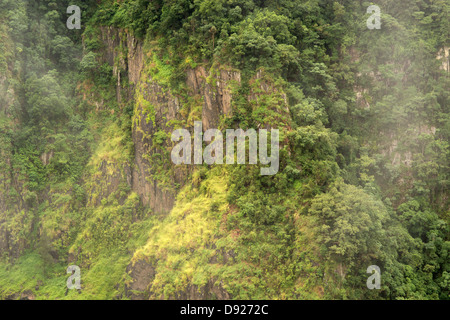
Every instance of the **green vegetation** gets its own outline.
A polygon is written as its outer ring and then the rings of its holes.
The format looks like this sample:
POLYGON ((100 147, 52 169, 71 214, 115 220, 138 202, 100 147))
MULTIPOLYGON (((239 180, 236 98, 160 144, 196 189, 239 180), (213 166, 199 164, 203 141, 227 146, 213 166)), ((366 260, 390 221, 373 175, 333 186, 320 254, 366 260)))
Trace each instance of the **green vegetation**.
POLYGON ((450 299, 449 123, 450 81, 445 53, 450 49, 449 0, 362 1, 288 0, 155 0, 53 1, 1 0, 0 13, 0 299, 28 297, 39 299, 130 299, 134 284, 144 282, 146 290, 135 290, 149 298, 178 298, 213 287, 203 298, 272 299, 450 299), (183 127, 191 130, 194 122, 203 118, 207 100, 229 97, 231 113, 218 112, 218 128, 280 128, 280 170, 275 176, 261 176, 259 165, 174 167, 170 162, 171 130, 183 127), (83 30, 68 30, 65 25, 67 5, 81 6, 83 30), (82 290, 66 290, 68 264, 81 266, 82 290), (381 6, 382 29, 368 30, 366 8, 372 4, 381 6), (381 267, 381 290, 367 290, 368 265, 381 267), (157 203, 167 207, 168 199, 151 198, 150 194, 178 193, 169 213, 151 209, 157 203), (135 267, 143 261, 150 266, 152 275, 139 279, 135 267))

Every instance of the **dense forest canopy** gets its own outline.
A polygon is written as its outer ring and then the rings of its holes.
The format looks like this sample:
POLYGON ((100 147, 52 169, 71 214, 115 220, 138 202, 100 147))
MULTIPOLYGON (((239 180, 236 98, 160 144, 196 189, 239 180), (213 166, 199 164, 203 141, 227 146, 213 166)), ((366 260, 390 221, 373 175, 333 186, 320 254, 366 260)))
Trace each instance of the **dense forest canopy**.
POLYGON ((450 299, 449 176, 450 106, 450 0, 361 1, 339 0, 106 0, 100 1, 0 0, 0 298, 84 299, 450 299), (279 128, 280 132, 280 169, 274 176, 260 176, 260 165, 175 165, 170 162, 171 134, 177 128, 192 129, 196 120, 221 129, 279 128), (81 268, 82 290, 67 290, 67 266, 76 265, 81 268), (81 8, 81 29, 67 29, 67 8, 73 4, 81 8), (367 289, 367 266, 381 267, 381 290, 367 289), (381 28, 368 29, 369 5, 381 8, 381 28))

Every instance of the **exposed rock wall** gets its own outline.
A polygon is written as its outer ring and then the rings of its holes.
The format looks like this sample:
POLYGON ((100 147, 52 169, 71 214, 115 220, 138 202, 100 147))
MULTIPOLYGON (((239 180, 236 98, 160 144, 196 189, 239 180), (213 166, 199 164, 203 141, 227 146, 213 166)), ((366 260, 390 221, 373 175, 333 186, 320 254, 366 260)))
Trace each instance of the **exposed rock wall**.
POLYGON ((450 73, 450 47, 444 47, 439 51, 436 58, 442 62, 442 64, 440 68, 448 73, 450 73))
MULTIPOLYGON (((172 146, 167 143, 162 146, 155 146, 153 138, 158 131, 165 131, 168 142, 174 127, 170 124, 175 120, 186 120, 180 113, 184 103, 170 89, 163 86, 153 79, 147 72, 143 72, 145 65, 144 59, 146 54, 142 41, 136 38, 126 31, 110 27, 102 27, 100 31, 104 47, 102 51, 103 60, 113 66, 114 75, 118 77, 117 96, 120 104, 123 90, 131 90, 137 102, 132 131, 135 153, 134 162, 131 166, 132 170, 131 179, 127 179, 132 189, 141 197, 143 204, 148 206, 155 212, 169 212, 174 204, 176 193, 174 186, 182 186, 191 169, 190 167, 180 168, 168 163, 164 164, 164 169, 170 171, 169 181, 163 185, 159 180, 154 178, 154 169, 152 159, 162 153, 172 146), (120 77, 127 76, 130 84, 130 88, 123 88, 120 83, 120 77), (136 99, 138 94, 142 96, 142 101, 136 99), (149 105, 153 110, 147 110, 149 105)), ((187 69, 186 74, 186 85, 188 95, 202 102, 201 118, 204 130, 217 127, 222 116, 232 116, 232 95, 230 84, 235 83, 240 84, 241 78, 240 72, 225 68, 212 69, 208 72, 203 66, 199 66, 194 69, 187 69)), ((192 124, 186 128, 192 130, 192 124)))
POLYGON ((240 85, 241 81, 241 77, 240 72, 224 68, 220 68, 217 72, 217 74, 211 75, 202 65, 193 69, 187 69, 186 82, 189 91, 192 96, 199 95, 203 98, 202 119, 203 131, 218 127, 220 116, 232 116, 232 95, 230 87, 230 84, 234 82, 240 85), (208 78, 212 79, 209 83, 207 80, 208 78))

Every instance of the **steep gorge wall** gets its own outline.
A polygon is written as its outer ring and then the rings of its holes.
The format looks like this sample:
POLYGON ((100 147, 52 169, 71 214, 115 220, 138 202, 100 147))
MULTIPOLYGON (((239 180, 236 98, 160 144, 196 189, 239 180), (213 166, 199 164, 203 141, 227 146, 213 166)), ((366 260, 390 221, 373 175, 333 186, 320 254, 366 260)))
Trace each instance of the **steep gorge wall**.
MULTIPOLYGON (((149 66, 145 64, 145 55, 151 54, 144 51, 144 43, 125 31, 111 27, 101 27, 101 36, 104 46, 102 53, 103 60, 113 67, 113 72, 118 80, 116 89, 119 104, 124 96, 134 97, 136 105, 132 131, 134 147, 134 163, 130 164, 131 170, 131 175, 127 175, 126 179, 130 186, 141 198, 144 205, 149 207, 155 212, 168 212, 173 206, 176 194, 176 186, 181 187, 192 169, 188 167, 175 168, 171 163, 167 163, 171 156, 166 153, 162 165, 168 173, 164 182, 154 178, 154 169, 151 160, 172 146, 168 142, 174 129, 174 122, 183 123, 187 129, 193 131, 193 123, 187 123, 188 112, 195 112, 198 108, 202 111, 196 114, 197 120, 201 120, 203 124, 203 131, 218 127, 221 117, 229 117, 232 113, 232 93, 230 87, 230 83, 240 84, 240 72, 226 68, 208 71, 202 66, 188 69, 186 73, 186 94, 191 100, 174 93, 168 88, 154 80, 147 70, 149 66), (166 142, 161 146, 156 146, 154 142, 155 133, 165 131, 166 142), (121 82, 122 77, 128 77, 130 87, 124 88, 121 82)), ((111 184, 118 185, 118 181, 111 184)))
MULTIPOLYGON (((102 27, 102 37, 105 47, 103 57, 111 65, 118 80, 116 89, 118 100, 129 94, 133 99, 135 104, 132 125, 132 136, 134 148, 134 156, 133 163, 127 164, 123 175, 111 184, 118 185, 120 179, 127 182, 131 189, 139 195, 143 205, 149 207, 155 213, 169 213, 174 206, 178 192, 186 182, 196 166, 188 165, 174 166, 170 161, 170 151, 173 145, 169 139, 174 129, 183 128, 188 129, 193 137, 193 121, 201 121, 203 131, 213 128, 223 128, 224 120, 232 117, 236 101, 234 96, 242 85, 241 72, 226 66, 213 63, 209 69, 202 65, 195 65, 186 68, 184 82, 178 88, 174 88, 159 74, 165 66, 156 66, 154 49, 151 44, 136 39, 124 30, 102 27), (127 76, 130 87, 124 88, 122 82, 127 76)), ((248 80, 249 90, 245 100, 255 114, 260 114, 259 128, 290 128, 290 115, 288 107, 287 97, 282 88, 274 83, 272 78, 261 69, 248 80)), ((132 279, 126 283, 124 294, 133 299, 153 299, 162 297, 152 291, 152 283, 158 274, 157 267, 144 256, 135 258, 128 266, 127 272, 132 279)), ((230 299, 231 295, 216 278, 210 277, 205 285, 197 285, 190 280, 183 289, 162 298, 166 299, 230 299)), ((230 258, 223 262, 233 264, 233 259, 230 258)), ((224 256, 217 251, 216 256, 224 256)), ((211 259, 211 264, 218 264, 211 259)))

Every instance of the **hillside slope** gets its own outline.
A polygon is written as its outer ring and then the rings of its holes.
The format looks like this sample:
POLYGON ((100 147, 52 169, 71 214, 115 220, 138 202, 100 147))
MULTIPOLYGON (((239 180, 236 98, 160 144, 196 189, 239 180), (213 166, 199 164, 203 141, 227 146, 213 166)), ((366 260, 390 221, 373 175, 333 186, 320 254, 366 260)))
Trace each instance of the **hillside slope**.
POLYGON ((361 1, 154 0, 94 1, 1 1, 0 10, 0 298, 7 299, 450 299, 449 178, 449 96, 450 1, 444 0, 377 1, 382 21, 380 30, 366 27, 368 3, 361 1), (176 129, 187 129, 193 137, 195 121, 202 122, 202 129, 278 129, 280 133, 279 169, 275 175, 261 175, 261 164, 173 164, 170 154, 176 144, 170 137, 176 129), (82 30, 66 28, 66 7, 77 4, 82 10, 82 30), (381 290, 368 290, 366 269, 373 264, 381 267, 381 290), (81 267, 81 290, 67 289, 68 265, 81 267))

